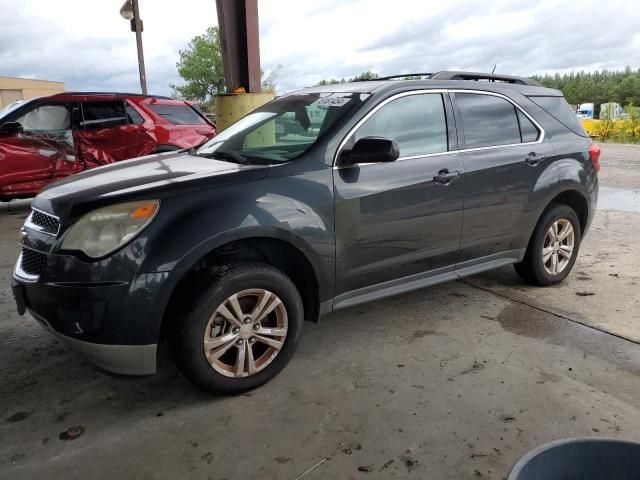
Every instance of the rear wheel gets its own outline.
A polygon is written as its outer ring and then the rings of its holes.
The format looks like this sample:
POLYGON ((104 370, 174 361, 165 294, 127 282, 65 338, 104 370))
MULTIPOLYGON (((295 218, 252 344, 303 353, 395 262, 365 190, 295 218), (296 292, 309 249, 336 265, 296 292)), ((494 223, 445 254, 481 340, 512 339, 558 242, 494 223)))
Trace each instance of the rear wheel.
POLYGON ((579 249, 581 238, 580 224, 576 212, 570 207, 563 204, 557 204, 552 206, 543 214, 534 231, 523 261, 515 265, 515 270, 523 280, 535 285, 544 286, 558 283, 564 279, 570 272, 576 260, 579 249))
POLYGON ((170 339, 177 364, 184 375, 197 386, 212 393, 233 394, 252 389, 268 381, 284 368, 293 355, 300 336, 303 319, 302 301, 296 287, 284 273, 266 264, 249 263, 227 267, 199 297, 190 313, 177 323, 174 333, 170 339))

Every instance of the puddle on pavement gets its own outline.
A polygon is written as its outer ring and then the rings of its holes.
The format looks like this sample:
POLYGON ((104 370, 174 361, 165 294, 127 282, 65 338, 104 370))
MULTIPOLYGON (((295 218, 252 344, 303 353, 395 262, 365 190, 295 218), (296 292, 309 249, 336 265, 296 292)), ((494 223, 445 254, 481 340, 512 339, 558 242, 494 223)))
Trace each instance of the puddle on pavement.
POLYGON ((583 357, 594 356, 636 375, 640 375, 640 361, 638 356, 639 344, 633 341, 625 340, 608 333, 574 322, 517 302, 511 302, 505 306, 495 319, 504 330, 516 335, 541 340, 553 345, 575 347, 583 352, 583 357))
POLYGON ((616 210, 630 212, 640 212, 640 189, 627 189, 603 186, 600 186, 597 209, 616 210))
POLYGON ((528 307, 518 303, 511 303, 502 310, 496 319, 501 325, 503 329, 512 333, 532 338, 548 338, 557 332, 561 326, 555 318, 545 313, 533 308, 528 307))

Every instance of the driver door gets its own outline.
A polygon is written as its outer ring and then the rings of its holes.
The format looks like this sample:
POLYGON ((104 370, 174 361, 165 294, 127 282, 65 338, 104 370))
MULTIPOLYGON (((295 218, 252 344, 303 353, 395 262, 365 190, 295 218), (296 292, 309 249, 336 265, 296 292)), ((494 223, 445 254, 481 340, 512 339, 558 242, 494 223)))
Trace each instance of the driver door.
POLYGON ((455 143, 455 129, 449 132, 447 125, 454 125, 448 96, 438 93, 401 95, 380 107, 347 139, 344 149, 349 150, 360 137, 375 136, 396 140, 400 148, 400 157, 395 162, 337 166, 334 170, 336 251, 336 307, 359 303, 365 296, 395 289, 401 291, 404 285, 419 286, 437 276, 451 275, 459 254, 463 209, 463 195, 462 166, 459 154, 453 150, 455 143))
POLYGON ((35 194, 48 183, 54 179, 58 164, 62 162, 76 162, 76 157, 71 118, 72 104, 66 103, 44 103, 36 104, 30 109, 11 121, 21 124, 22 130, 0 138, 0 194, 8 196, 28 195, 35 194))

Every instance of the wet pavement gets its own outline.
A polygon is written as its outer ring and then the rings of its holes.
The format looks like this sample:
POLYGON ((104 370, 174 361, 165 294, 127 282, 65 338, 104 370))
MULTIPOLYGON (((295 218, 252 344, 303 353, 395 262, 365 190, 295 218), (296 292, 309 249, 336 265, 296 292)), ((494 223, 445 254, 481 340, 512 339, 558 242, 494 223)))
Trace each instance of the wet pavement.
POLYGON ((640 213, 627 192, 640 188, 630 181, 640 170, 640 148, 603 145, 600 208, 571 276, 562 284, 548 289, 528 287, 508 268, 345 310, 324 318, 320 325, 306 324, 299 349, 290 365, 274 380, 258 390, 233 398, 210 397, 193 389, 178 373, 164 348, 160 353, 159 375, 133 379, 105 374, 65 347, 29 319, 17 315, 7 286, 17 253, 17 230, 27 213, 28 201, 0 207, 0 301, 0 478, 22 479, 127 478, 154 479, 194 478, 199 479, 301 479, 416 478, 442 479, 459 478, 503 479, 518 457, 539 444, 564 437, 593 436, 640 439, 640 289, 640 213))
POLYGON ((598 208, 601 210, 615 210, 619 211, 640 213, 640 189, 628 189, 604 186, 602 186, 599 191, 598 208))

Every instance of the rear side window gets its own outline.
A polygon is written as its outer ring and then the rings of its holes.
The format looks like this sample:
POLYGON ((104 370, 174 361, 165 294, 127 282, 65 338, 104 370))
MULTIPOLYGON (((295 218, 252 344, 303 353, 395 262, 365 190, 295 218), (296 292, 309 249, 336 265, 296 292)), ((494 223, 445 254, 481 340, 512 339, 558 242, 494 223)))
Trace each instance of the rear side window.
POLYGON ((461 114, 466 148, 474 148, 515 144, 521 143, 519 124, 514 105, 502 98, 491 95, 456 93, 455 97, 461 114))
POLYGON ((140 114, 136 111, 134 107, 128 104, 126 106, 126 111, 129 123, 130 124, 139 125, 144 123, 144 120, 140 114))
POLYGON ((533 97, 527 97, 539 106, 571 131, 581 136, 588 137, 588 135, 578 118, 564 98, 565 97, 553 97, 547 96, 533 97))
POLYGON ((124 101, 102 101, 98 102, 87 102, 83 103, 83 121, 82 123, 85 128, 108 128, 127 124, 127 118, 124 101))
POLYGON ((540 133, 536 126, 532 123, 530 119, 521 111, 517 109, 517 114, 520 127, 521 135, 521 139, 523 143, 534 142, 538 139, 540 133))
POLYGON ((447 131, 443 100, 441 94, 422 94, 402 97, 392 101, 378 110, 359 127, 354 136, 354 140, 369 136, 380 136, 396 140, 400 149, 400 157, 414 156, 446 152, 448 148, 447 131))
POLYGON ((173 105, 149 104, 147 107, 161 116, 174 125, 197 125, 208 124, 194 109, 187 105, 173 105))

